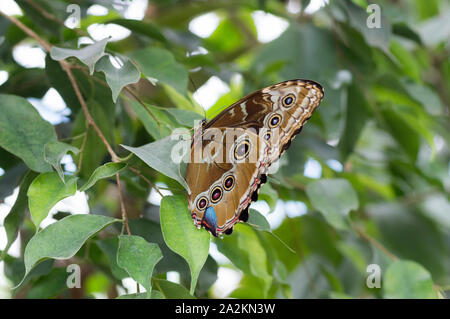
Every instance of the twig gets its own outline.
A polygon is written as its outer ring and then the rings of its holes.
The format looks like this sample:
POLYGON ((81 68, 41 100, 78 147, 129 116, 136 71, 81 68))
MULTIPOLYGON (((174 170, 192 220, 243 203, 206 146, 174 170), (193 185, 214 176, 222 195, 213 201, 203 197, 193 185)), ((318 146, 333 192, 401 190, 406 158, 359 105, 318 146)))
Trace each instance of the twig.
POLYGON ((397 260, 399 259, 396 255, 391 252, 380 243, 376 240, 357 227, 356 225, 352 224, 352 227, 358 235, 370 243, 378 248, 384 253, 391 259, 393 260, 397 260))
POLYGON ((159 127, 160 125, 160 123, 156 117, 148 108, 142 100, 127 86, 125 86, 125 90, 131 95, 133 96, 138 103, 142 105, 147 112, 155 121, 158 125, 159 127))
POLYGON ((51 48, 51 46, 48 42, 41 38, 32 30, 26 26, 16 18, 12 16, 10 16, 1 11, 0 10, 0 15, 4 16, 7 19, 16 25, 24 32, 31 37, 38 41, 41 46, 47 51, 50 52, 51 48))
MULTIPOLYGON (((51 20, 57 23, 63 27, 65 27, 64 21, 61 20, 57 17, 51 13, 47 11, 42 7, 37 4, 32 0, 24 0, 30 5, 44 17, 49 20, 51 20)), ((79 28, 75 28, 73 29, 78 35, 83 36, 91 37, 88 33, 83 30, 79 28)))
POLYGON ((161 197, 165 197, 164 196, 159 189, 159 187, 154 184, 156 183, 154 183, 146 177, 138 170, 133 167, 128 167, 128 168, 141 178, 148 184, 156 190, 161 197))
POLYGON ((82 162, 83 158, 84 149, 86 144, 87 139, 89 130, 89 125, 87 125, 85 132, 85 133, 80 150, 80 156, 79 158, 77 170, 78 172, 81 171, 82 162))
MULTIPOLYGON (((111 157, 113 162, 120 162, 119 158, 110 145, 92 117, 87 107, 87 105, 83 97, 76 81, 71 70, 71 66, 64 60, 59 61, 62 68, 65 70, 81 106, 88 125, 92 126, 106 148, 111 157)), ((24 32, 39 43, 47 52, 51 52, 51 45, 32 30, 22 23, 17 18, 8 15, 1 11, 0 14, 20 28, 24 32)), ((123 199, 119 176, 117 172, 116 178, 120 196, 120 202, 123 221, 126 228, 129 235, 130 233, 131 235, 128 223, 128 219, 123 199)))
POLYGON ((156 190, 161 197, 165 197, 164 196, 160 190, 158 189, 160 188, 148 179, 138 170, 132 167, 127 167, 136 174, 146 182, 152 187, 156 190))
POLYGON ((60 61, 61 65, 66 72, 78 99, 79 102, 82 107, 84 114, 89 125, 93 127, 99 137, 106 148, 111 157, 113 162, 120 162, 118 157, 110 145, 92 117, 87 107, 87 105, 83 97, 74 77, 69 64, 64 61, 60 61))
POLYGON ((119 192, 120 202, 122 216, 123 222, 124 220, 124 225, 127 231, 127 235, 131 235, 131 233, 128 222, 128 218, 125 207, 123 195, 120 180, 119 173, 116 173, 116 180, 119 192))

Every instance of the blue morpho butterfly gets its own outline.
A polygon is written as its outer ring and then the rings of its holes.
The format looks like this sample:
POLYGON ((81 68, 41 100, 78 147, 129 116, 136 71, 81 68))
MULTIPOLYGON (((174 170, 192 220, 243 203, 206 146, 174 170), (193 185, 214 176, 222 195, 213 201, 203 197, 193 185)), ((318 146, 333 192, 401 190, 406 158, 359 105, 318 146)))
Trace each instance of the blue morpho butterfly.
POLYGON ((191 149, 190 159, 186 171, 186 181, 190 189, 188 196, 189 209, 195 224, 199 227, 203 226, 214 236, 231 233, 236 222, 240 220, 245 222, 248 218, 248 209, 251 202, 257 200, 259 187, 266 182, 268 169, 289 146, 291 141, 301 130, 303 126, 318 106, 324 95, 323 88, 319 83, 309 80, 296 79, 279 83, 257 91, 231 105, 210 121, 205 123, 195 131, 191 149))

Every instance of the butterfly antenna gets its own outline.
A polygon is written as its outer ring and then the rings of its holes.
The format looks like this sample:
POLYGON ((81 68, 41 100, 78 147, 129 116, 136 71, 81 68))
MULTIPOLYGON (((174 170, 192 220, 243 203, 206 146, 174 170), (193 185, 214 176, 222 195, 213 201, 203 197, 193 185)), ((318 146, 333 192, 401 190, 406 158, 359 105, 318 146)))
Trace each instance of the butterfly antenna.
MULTIPOLYGON (((195 93, 198 89, 190 75, 189 74, 189 78, 190 82, 192 85, 194 89, 194 91, 195 93)), ((206 112, 203 106, 201 105, 200 105, 203 111, 204 115, 204 119, 206 122, 206 112)))

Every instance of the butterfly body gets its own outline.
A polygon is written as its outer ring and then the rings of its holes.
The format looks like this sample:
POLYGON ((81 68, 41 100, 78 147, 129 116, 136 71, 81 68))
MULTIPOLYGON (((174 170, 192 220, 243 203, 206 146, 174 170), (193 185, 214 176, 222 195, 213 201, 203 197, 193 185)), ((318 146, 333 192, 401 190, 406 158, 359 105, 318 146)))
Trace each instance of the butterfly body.
POLYGON ((188 197, 189 209, 197 227, 203 226, 215 236, 231 233, 235 223, 248 217, 248 208, 251 202, 256 200, 259 188, 266 180, 266 175, 270 166, 289 146, 292 139, 300 132, 303 125, 311 116, 323 97, 323 90, 320 84, 307 80, 292 80, 279 83, 253 93, 231 105, 210 121, 204 123, 194 134, 194 138, 191 148, 191 157, 187 167, 186 180, 190 190, 188 197))

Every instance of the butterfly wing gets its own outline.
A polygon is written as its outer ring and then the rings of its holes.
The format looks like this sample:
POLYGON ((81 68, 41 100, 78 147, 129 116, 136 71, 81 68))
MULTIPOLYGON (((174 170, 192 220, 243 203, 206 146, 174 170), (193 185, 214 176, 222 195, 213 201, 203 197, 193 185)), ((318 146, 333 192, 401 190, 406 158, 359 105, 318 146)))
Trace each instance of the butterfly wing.
POLYGON ((203 226, 216 236, 231 232, 234 224, 240 219, 245 221, 248 216, 248 207, 251 201, 256 199, 259 186, 265 182, 265 174, 268 168, 289 146, 291 141, 300 131, 319 104, 324 95, 322 86, 314 81, 306 80, 292 80, 279 83, 253 93, 230 106, 209 122, 203 125, 195 134, 191 149, 191 160, 187 167, 186 180, 192 191, 188 194, 189 207, 195 224, 199 227, 203 226), (243 141, 249 138, 254 142, 249 143, 247 153, 243 141), (236 161, 236 154, 241 154, 245 154, 244 161, 236 161))
POLYGON ((259 186, 261 173, 265 166, 263 159, 267 157, 268 145, 265 141, 261 141, 256 133, 242 129, 215 128, 207 130, 193 142, 191 149, 191 160, 187 167, 186 180, 190 187, 191 192, 188 196, 189 207, 195 224, 199 227, 203 226, 215 236, 219 236, 223 233, 230 233, 234 225, 251 202, 251 196, 259 186))

